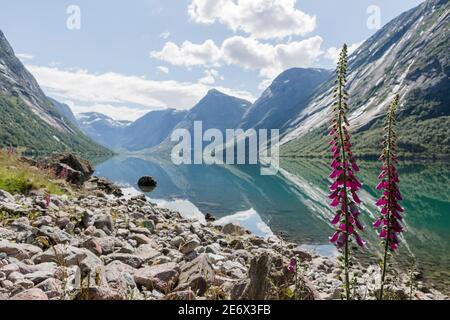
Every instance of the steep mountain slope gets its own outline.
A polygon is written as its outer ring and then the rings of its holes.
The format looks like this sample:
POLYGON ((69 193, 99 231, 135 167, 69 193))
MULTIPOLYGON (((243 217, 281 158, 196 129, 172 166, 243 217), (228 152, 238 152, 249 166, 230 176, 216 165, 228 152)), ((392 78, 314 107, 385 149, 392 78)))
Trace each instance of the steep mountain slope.
MULTIPOLYGON (((193 108, 188 111, 183 120, 178 123, 174 129, 186 129, 191 133, 191 137, 193 137, 194 127, 194 122, 198 121, 202 121, 202 128, 203 132, 209 129, 216 129, 220 130, 225 138, 226 134, 226 129, 236 129, 238 126, 244 114, 251 104, 251 103, 245 100, 227 95, 215 89, 211 89, 204 98, 199 101, 193 108)), ((171 150, 175 143, 170 141, 170 135, 158 145, 152 148, 151 151, 157 153, 162 157, 170 157, 171 150)))
MULTIPOLYGON (((349 57, 348 91, 350 95, 350 120, 355 136, 354 148, 357 153, 365 155, 374 155, 379 153, 379 143, 382 136, 381 132, 382 120, 388 105, 395 94, 399 94, 401 98, 401 105, 399 109, 399 147, 401 155, 442 156, 450 156, 450 101, 449 97, 450 87, 450 3, 446 0, 428 0, 417 7, 402 14, 389 23, 359 47, 355 53, 349 57)), ((292 128, 283 139, 282 154, 289 156, 300 156, 325 153, 327 147, 325 129, 330 116, 330 106, 333 100, 332 92, 334 83, 332 78, 317 91, 313 100, 290 124, 292 128)))
POLYGON ((176 126, 183 120, 187 113, 187 111, 178 111, 174 109, 153 111, 148 113, 136 121, 125 130, 124 135, 120 142, 120 145, 130 151, 136 151, 149 148, 156 146, 166 139, 171 133, 175 126, 176 126))
POLYGON ((54 99, 50 97, 48 97, 48 98, 59 113, 63 115, 70 123, 78 128, 79 128, 77 119, 76 118, 69 106, 54 99))
POLYGON ((79 125, 86 134, 99 143, 113 149, 120 149, 134 152, 143 151, 149 151, 149 149, 155 148, 166 151, 170 149, 173 145, 170 141, 170 136, 174 129, 180 128, 189 130, 193 134, 194 124, 195 121, 201 121, 203 126, 204 131, 211 128, 215 128, 225 132, 226 129, 236 129, 244 113, 251 104, 250 102, 224 94, 212 88, 208 93, 198 104, 188 111, 178 111, 174 109, 169 109, 154 111, 150 112, 139 119, 132 123, 128 123, 118 122, 104 115, 96 113, 83 114, 79 115, 78 120, 79 125))
POLYGON ((94 112, 90 112, 88 113, 82 113, 77 115, 76 119, 81 130, 98 143, 111 149, 115 149, 120 147, 120 141, 125 133, 126 128, 132 123, 128 121, 117 121, 103 114, 94 112))
POLYGON ((202 121, 203 127, 203 131, 212 128, 218 129, 223 132, 227 129, 232 129, 237 128, 244 114, 251 104, 251 103, 245 100, 233 97, 225 94, 215 89, 213 89, 208 92, 206 96, 201 100, 189 111, 185 117, 175 128, 184 128, 192 132, 195 121, 202 121))
POLYGON ((281 73, 263 93, 261 97, 246 111, 241 122, 240 127, 246 130, 250 128, 279 129, 282 133, 286 128, 289 123, 309 102, 315 90, 324 82, 329 79, 331 75, 331 71, 320 69, 316 69, 292 68, 281 73))
POLYGON ((28 72, 20 61, 15 55, 13 50, 2 32, 0 30, 0 147, 11 146, 44 152, 57 151, 72 151, 84 153, 110 153, 107 149, 96 144, 86 136, 61 113, 45 95, 32 75, 28 72))

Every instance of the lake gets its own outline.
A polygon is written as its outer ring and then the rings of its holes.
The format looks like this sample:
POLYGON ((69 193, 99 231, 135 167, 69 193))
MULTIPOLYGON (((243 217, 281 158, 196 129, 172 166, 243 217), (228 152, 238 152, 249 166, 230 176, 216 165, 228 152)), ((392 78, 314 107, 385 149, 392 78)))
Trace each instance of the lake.
MULTIPOLYGON (((333 214, 328 205, 328 177, 329 171, 327 161, 298 159, 282 159, 281 164, 283 168, 277 176, 261 176, 259 166, 222 166, 188 165, 175 166, 168 160, 145 156, 117 156, 97 165, 95 174, 112 180, 131 191, 137 189, 137 180, 144 175, 152 175, 158 182, 157 188, 147 195, 152 201, 162 206, 182 212, 186 216, 201 218, 207 213, 211 213, 222 222, 238 222, 257 235, 266 236, 275 233, 302 245, 307 249, 326 255, 334 255, 337 251, 328 243, 328 238, 333 232, 329 222, 333 214)), ((400 187, 405 200, 401 203, 405 207, 407 231, 399 253, 395 255, 394 264, 401 266, 403 270, 411 265, 414 258, 426 281, 433 283, 438 288, 448 293, 450 285, 450 170, 446 162, 419 161, 414 162, 403 161, 399 163, 400 187)), ((379 193, 375 188, 380 164, 378 162, 362 161, 359 177, 364 186, 360 194, 366 230, 363 237, 368 241, 368 252, 359 254, 370 262, 377 262, 381 249, 376 233, 371 227, 377 213, 374 204, 379 193)))

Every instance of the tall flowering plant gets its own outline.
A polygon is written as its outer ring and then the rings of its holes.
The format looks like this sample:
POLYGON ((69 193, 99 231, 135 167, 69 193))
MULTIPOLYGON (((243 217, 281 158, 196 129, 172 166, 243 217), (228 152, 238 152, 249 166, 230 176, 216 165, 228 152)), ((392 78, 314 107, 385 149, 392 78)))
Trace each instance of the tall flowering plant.
POLYGON ((397 161, 396 154, 396 143, 397 137, 395 132, 396 120, 396 113, 399 102, 399 96, 397 95, 392 102, 389 108, 386 119, 384 148, 380 158, 383 163, 379 177, 381 181, 375 189, 384 191, 381 197, 375 204, 380 207, 380 217, 374 224, 375 228, 380 229, 379 235, 384 244, 384 255, 382 263, 382 272, 379 298, 383 299, 383 291, 386 278, 387 266, 389 255, 389 251, 397 251, 400 241, 398 236, 403 230, 402 222, 403 218, 402 213, 404 210, 399 204, 402 198, 399 188, 399 177, 396 168, 397 161))
POLYGON ((346 83, 347 61, 347 46, 344 44, 338 63, 336 87, 334 94, 335 98, 335 102, 332 107, 333 113, 333 117, 330 130, 330 135, 332 139, 330 142, 330 149, 332 156, 332 162, 331 164, 332 172, 329 176, 333 181, 330 187, 331 194, 329 196, 331 203, 331 207, 336 209, 336 213, 331 223, 336 226, 336 230, 329 240, 343 252, 343 258, 345 294, 345 299, 350 299, 350 279, 349 275, 350 259, 350 242, 354 239, 359 246, 363 247, 365 243, 357 232, 362 231, 365 229, 359 220, 360 211, 358 207, 361 201, 357 193, 362 186, 355 175, 359 170, 356 160, 351 150, 350 135, 348 131, 349 124, 347 119, 348 103, 347 105, 348 94, 345 90, 346 83))

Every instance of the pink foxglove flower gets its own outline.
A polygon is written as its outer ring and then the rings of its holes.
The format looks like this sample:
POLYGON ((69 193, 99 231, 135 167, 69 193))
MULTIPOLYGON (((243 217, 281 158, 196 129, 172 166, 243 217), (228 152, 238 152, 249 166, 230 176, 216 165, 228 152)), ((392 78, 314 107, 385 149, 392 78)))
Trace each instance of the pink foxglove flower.
POLYGON ((345 45, 341 53, 337 71, 338 77, 337 81, 338 85, 335 91, 337 99, 333 107, 334 116, 331 124, 330 135, 332 137, 330 150, 333 158, 331 165, 332 171, 329 177, 333 182, 330 187, 331 194, 329 196, 331 207, 338 208, 337 212, 332 221, 333 226, 339 223, 338 231, 329 239, 338 246, 344 247, 350 240, 350 236, 354 235, 357 244, 363 247, 364 241, 357 234, 357 229, 361 231, 364 229, 358 217, 360 212, 357 206, 361 201, 357 193, 362 186, 355 175, 359 170, 356 160, 351 150, 350 136, 348 132, 347 109, 347 93, 345 92, 346 76, 347 54, 347 48, 345 45), (338 242, 340 232, 344 234, 344 241, 338 242))
POLYGON ((349 124, 347 118, 347 114, 348 106, 347 101, 348 95, 345 89, 346 84, 347 54, 347 47, 345 44, 340 55, 337 71, 337 85, 335 91, 335 96, 336 100, 332 107, 333 113, 333 117, 329 134, 332 138, 330 144, 330 150, 332 157, 332 161, 331 165, 332 171, 329 177, 333 181, 330 187, 331 194, 329 196, 331 208, 336 208, 336 214, 330 223, 337 226, 335 233, 330 237, 330 241, 343 251, 344 261, 345 286, 346 298, 350 299, 349 258, 350 242, 354 239, 357 245, 363 247, 365 243, 358 233, 365 230, 359 219, 360 211, 357 205, 361 203, 358 192, 362 186, 356 175, 359 170, 356 159, 351 150, 352 145, 350 141, 351 137, 348 130, 349 124))
POLYGON ((402 223, 403 217, 402 213, 404 210, 398 203, 402 198, 399 188, 399 178, 396 166, 397 162, 396 153, 396 135, 395 131, 396 119, 396 113, 399 102, 398 94, 391 104, 386 119, 384 148, 380 159, 384 162, 379 177, 381 181, 376 188, 383 191, 382 197, 376 202, 376 206, 380 207, 380 217, 373 225, 375 229, 380 229, 379 236, 384 241, 384 258, 382 264, 382 274, 380 294, 380 300, 383 296, 383 288, 386 275, 388 259, 388 251, 396 251, 400 243, 398 235, 404 231, 402 223))

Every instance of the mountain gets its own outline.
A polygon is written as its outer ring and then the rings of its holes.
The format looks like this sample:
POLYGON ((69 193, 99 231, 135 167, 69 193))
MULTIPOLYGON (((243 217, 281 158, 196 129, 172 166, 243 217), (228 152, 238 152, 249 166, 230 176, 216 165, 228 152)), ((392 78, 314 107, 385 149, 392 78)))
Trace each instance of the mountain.
POLYGON ((245 130, 250 128, 279 129, 281 133, 287 128, 289 123, 308 103, 316 89, 323 83, 330 78, 331 71, 311 68, 307 69, 301 68, 293 68, 285 71, 278 76, 269 87, 265 90, 260 98, 246 111, 239 126, 245 130))
POLYGON ((131 151, 136 151, 154 147, 156 146, 166 139, 171 133, 174 128, 183 120, 187 113, 187 111, 178 111, 174 109, 167 109, 163 110, 153 111, 148 113, 130 125, 125 131, 124 136, 121 140, 121 146, 131 151))
POLYGON ((91 138, 98 143, 111 149, 115 149, 120 147, 120 142, 125 132, 127 127, 131 125, 131 121, 118 121, 111 118, 103 114, 95 112, 90 112, 86 113, 82 113, 77 115, 76 120, 81 130, 87 134, 91 138))
POLYGON ((59 111, 53 102, 44 94, 36 80, 26 69, 21 62, 15 55, 13 50, 3 33, 0 30, 0 147, 13 146, 43 152, 66 151, 85 153, 104 154, 111 153, 106 149, 96 144, 86 136, 64 115, 64 111, 59 111))
MULTIPOLYGON (((249 101, 227 95, 215 89, 211 89, 195 106, 186 113, 184 117, 171 131, 178 129, 187 129, 193 138, 194 128, 194 122, 201 121, 203 133, 209 129, 216 129, 220 130, 225 138, 226 129, 237 129, 244 114, 251 104, 249 101)), ((175 145, 170 140, 170 134, 162 142, 151 149, 151 151, 157 153, 163 157, 170 156, 171 148, 175 145)))
POLYGON ((99 143, 112 149, 119 150, 127 150, 133 152, 147 150, 157 147, 165 151, 173 145, 170 142, 170 135, 174 129, 186 129, 193 133, 194 121, 202 121, 204 131, 211 128, 217 128, 223 132, 227 129, 233 129, 238 127, 244 113, 251 104, 250 102, 227 95, 212 88, 207 94, 198 104, 188 111, 181 111, 173 109, 168 109, 152 111, 132 123, 126 122, 118 122, 102 114, 96 113, 90 113, 80 114, 77 119, 80 128, 94 140, 99 143))
POLYGON ((47 98, 52 102, 53 105, 57 110, 60 113, 72 124, 77 127, 78 127, 78 122, 75 116, 69 106, 54 99, 50 97, 47 98))
MULTIPOLYGON (((401 98, 401 105, 399 109, 398 134, 399 153, 403 156, 419 155, 425 157, 450 155, 450 35, 450 3, 446 0, 429 0, 395 18, 365 42, 349 57, 348 70, 348 86, 350 111, 349 118, 354 135, 354 150, 361 155, 375 155, 379 153, 379 143, 382 138, 383 119, 388 106, 394 95, 399 94, 401 98)), ((316 91, 312 100, 304 110, 292 121, 290 130, 282 140, 281 153, 287 156, 300 156, 327 153, 326 125, 330 117, 330 106, 333 100, 334 79, 330 79, 316 91)))
POLYGON ((237 128, 244 114, 251 105, 248 101, 227 95, 215 89, 211 89, 204 98, 199 101, 187 114, 183 120, 175 128, 183 128, 193 132, 194 121, 202 121, 204 131, 213 128, 218 129, 223 132, 227 129, 232 129, 237 128))

